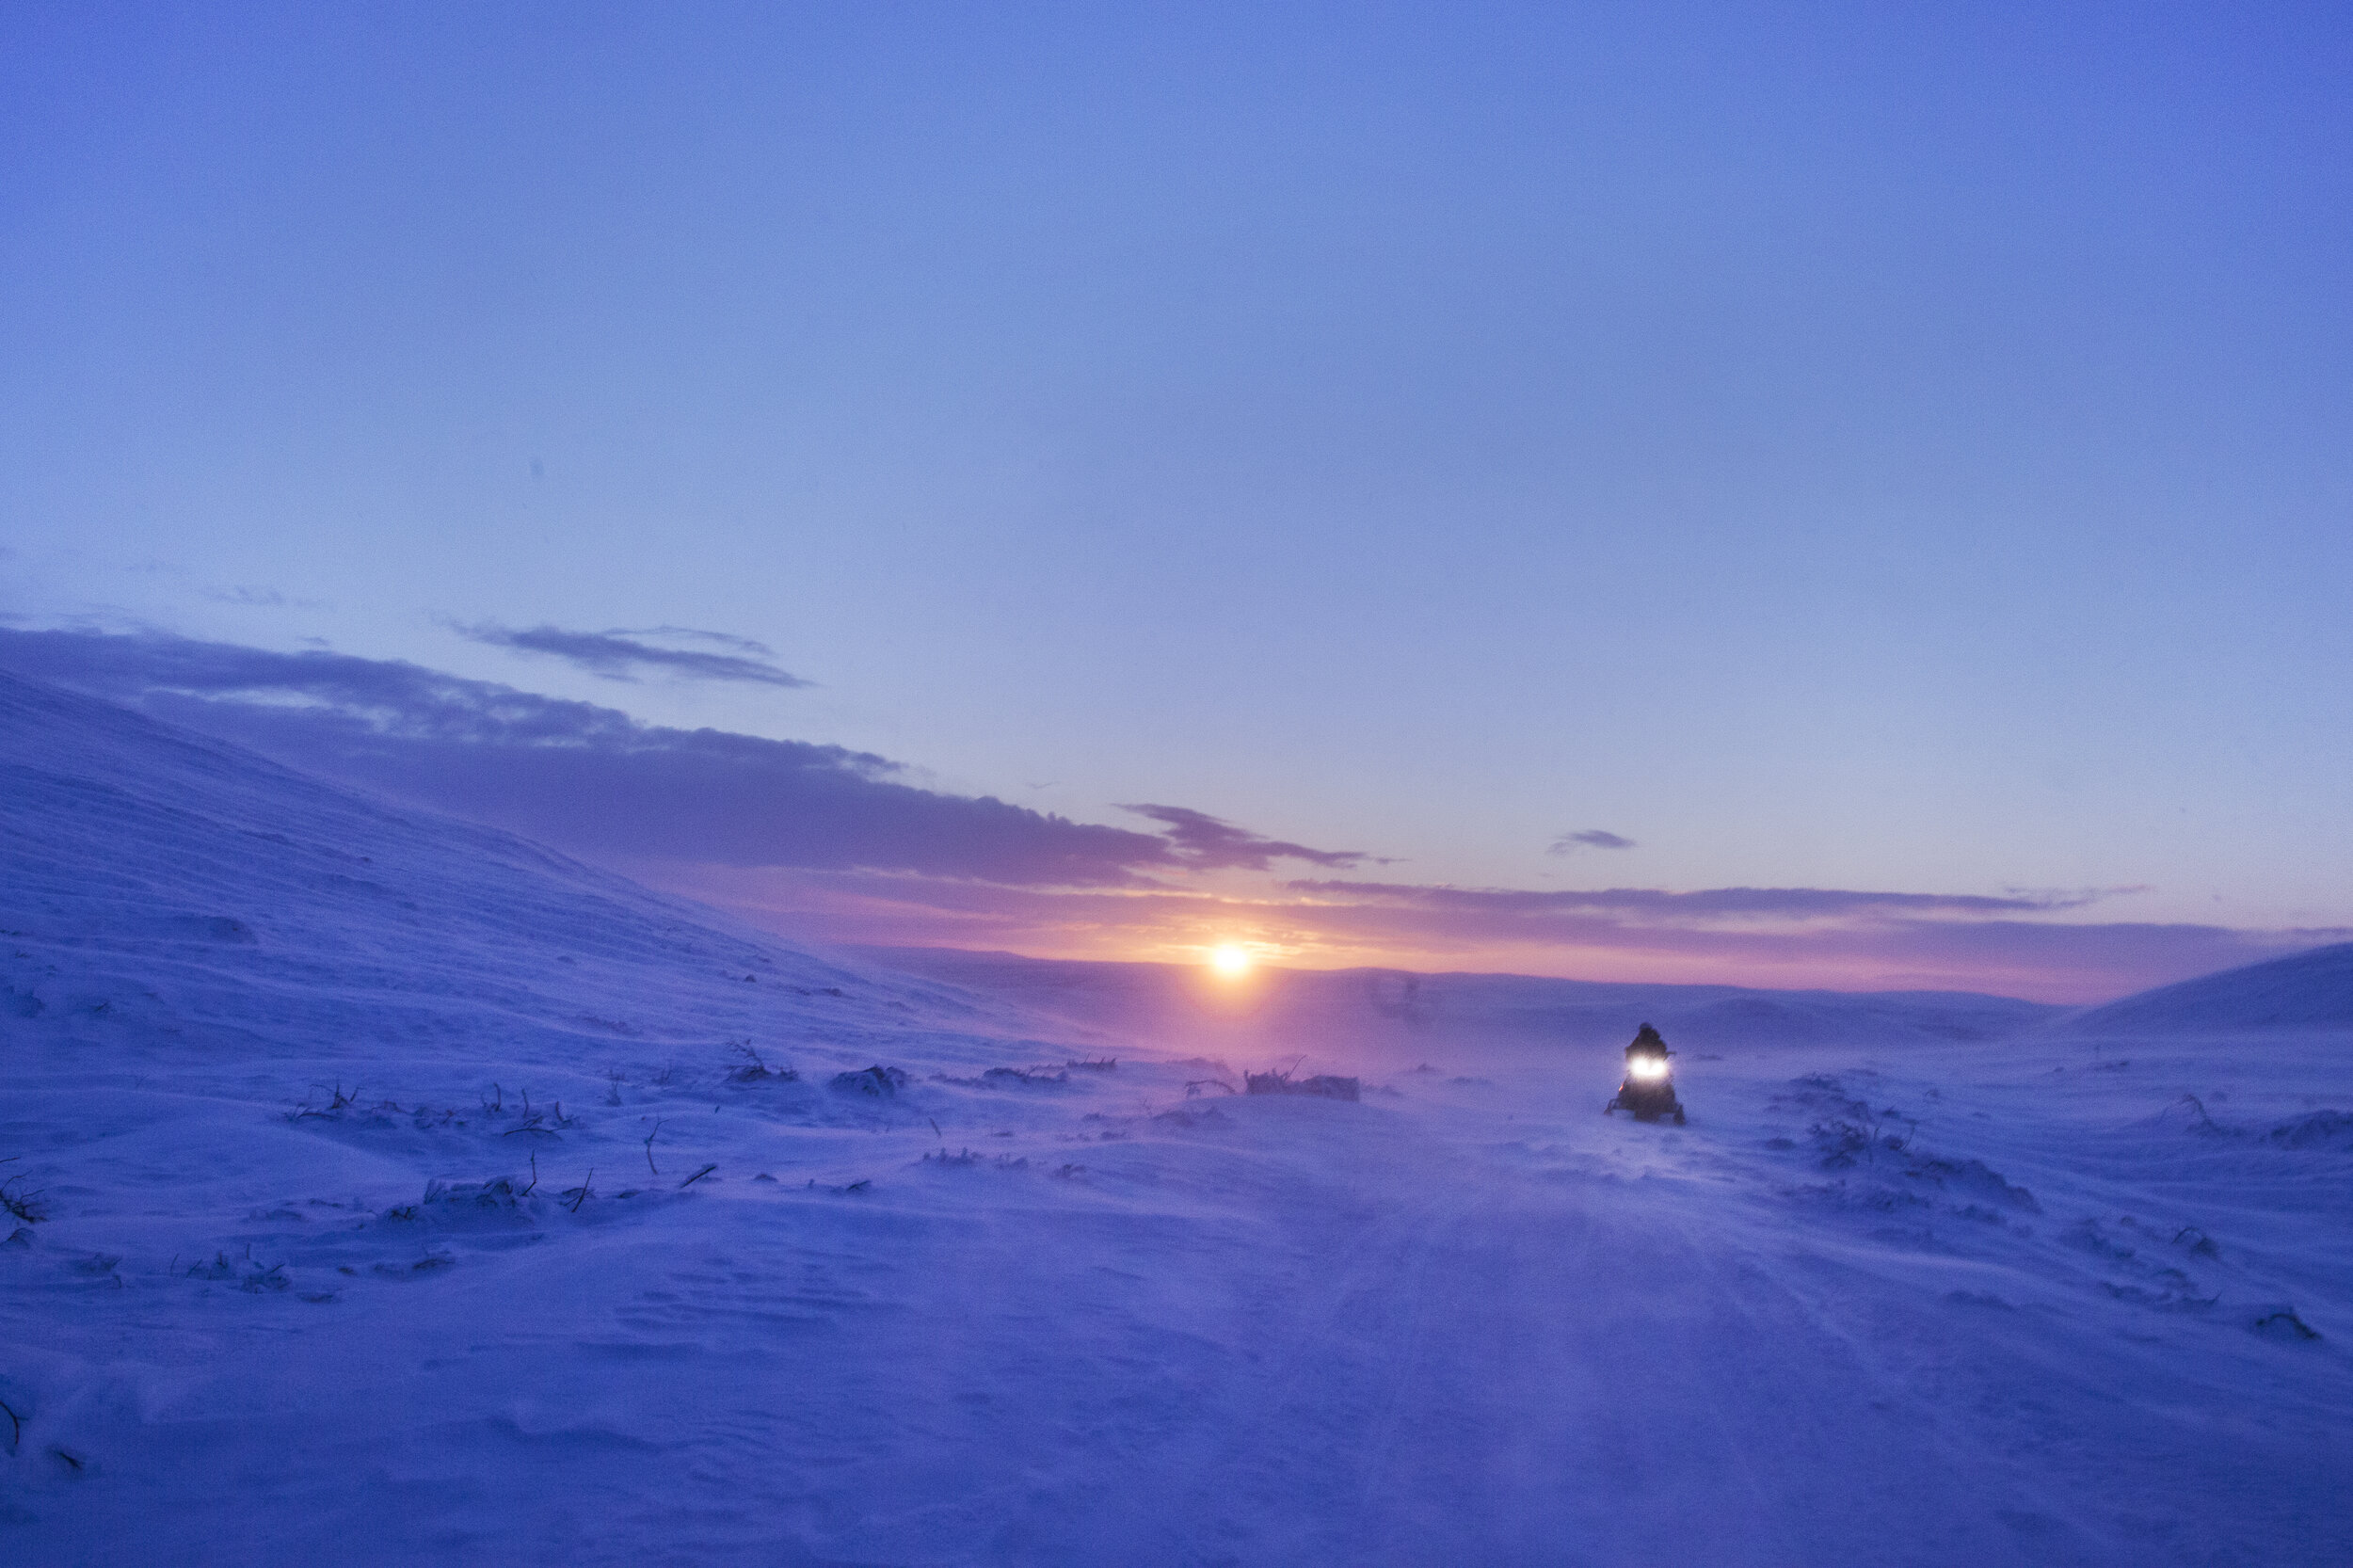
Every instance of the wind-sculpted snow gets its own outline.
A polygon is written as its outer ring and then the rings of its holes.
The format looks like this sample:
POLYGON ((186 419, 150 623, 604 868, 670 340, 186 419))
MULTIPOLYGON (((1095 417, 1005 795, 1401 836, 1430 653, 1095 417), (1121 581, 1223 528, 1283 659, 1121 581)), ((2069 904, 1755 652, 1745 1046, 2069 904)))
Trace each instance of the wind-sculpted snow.
POLYGON ((2331 1564, 2353 1560, 2352 1055, 2344 1038, 2297 1033, 2265 1049, 2024 1034, 1997 1000, 1711 996, 1719 1035, 1677 1037, 1687 1128, 1602 1118, 1622 1042, 1564 1024, 1558 993, 1372 979, 1344 1011, 1261 1020, 1230 1055, 1194 1055, 1106 1008, 1032 1010, 1043 975, 1023 970, 998 996, 792 950, 503 836, 396 811, 91 702, 0 684, 5 868, 0 1298, 0 1558, 12 1563, 902 1564, 2331 1564), (1266 1072, 1356 1080, 1359 1099, 1240 1092, 1266 1072), (1322 1016, 1390 1018, 1395 1034, 1317 1032, 1322 1016))

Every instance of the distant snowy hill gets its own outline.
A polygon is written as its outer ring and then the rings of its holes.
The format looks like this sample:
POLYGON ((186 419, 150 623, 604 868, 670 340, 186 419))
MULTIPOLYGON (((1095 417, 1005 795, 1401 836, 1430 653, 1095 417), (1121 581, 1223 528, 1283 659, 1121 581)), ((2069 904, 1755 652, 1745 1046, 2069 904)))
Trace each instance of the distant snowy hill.
POLYGON ((1641 1022, 1653 1022, 1675 1045, 1714 1050, 1747 1046, 1986 1042, 2006 1038, 2062 1014, 2061 1008, 2009 998, 1966 993, 1778 991, 1711 985, 1609 984, 1520 976, 1361 969, 1321 971, 1267 968, 1232 982, 1193 968, 1164 965, 1038 960, 1002 953, 927 949, 872 949, 876 962, 938 978, 1089 1029, 1143 1031, 1157 1040, 1205 1049, 1357 1054, 1404 1062, 1469 1046, 1580 1048, 1625 1044, 1641 1022))
POLYGON ((2353 942, 2236 968, 2151 990, 2074 1015, 2059 1026, 2075 1035, 2211 1034, 2276 1030, 2353 1030, 2353 942))
POLYGON ((1851 997, 1383 973, 1272 976, 1219 992, 1167 968, 804 952, 504 835, 376 802, 99 702, 0 678, 0 1563, 335 1563, 341 1568, 1355 1567, 1366 1564, 1995 1568, 2353 1561, 2353 1056, 2343 1033, 2287 1033, 2261 1053, 2183 1038, 2085 1041, 2029 1027, 2047 1011, 1987 997, 1851 997), (1603 1116, 1629 1022, 1647 1016, 1679 1044, 1688 1128, 1603 1116), (1243 1093, 1242 1072, 1296 1057, 1359 1081, 1359 1099, 1243 1093))

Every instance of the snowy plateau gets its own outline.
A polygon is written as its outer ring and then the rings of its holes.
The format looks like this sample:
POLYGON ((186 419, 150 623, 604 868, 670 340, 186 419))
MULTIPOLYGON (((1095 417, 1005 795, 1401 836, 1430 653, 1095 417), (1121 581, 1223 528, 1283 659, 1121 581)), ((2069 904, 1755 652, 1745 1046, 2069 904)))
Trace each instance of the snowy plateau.
POLYGON ((1462 976, 1266 974, 1224 1012, 1181 971, 940 952, 810 952, 502 834, 376 800, 89 698, 1 677, 0 1012, 0 1560, 11 1564, 735 1564, 2122 1565, 2353 1563, 2353 949, 2329 949, 2077 1014, 1983 996, 1794 994, 1462 976), (1677 1048, 1688 1128, 1603 1117, 1625 1041, 1647 1019, 1677 1048), (1286 1065, 1361 1080, 1362 1099, 1231 1094, 1243 1074, 1286 1065))

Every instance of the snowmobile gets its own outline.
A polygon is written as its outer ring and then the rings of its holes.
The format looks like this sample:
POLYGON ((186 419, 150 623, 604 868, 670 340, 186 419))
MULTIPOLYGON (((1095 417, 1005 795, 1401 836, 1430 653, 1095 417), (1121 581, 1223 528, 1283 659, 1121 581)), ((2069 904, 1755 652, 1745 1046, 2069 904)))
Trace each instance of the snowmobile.
POLYGON ((1686 1123, 1686 1112, 1675 1095, 1670 1060, 1673 1054, 1652 1024, 1642 1023, 1634 1041, 1625 1048, 1625 1073, 1616 1095, 1604 1109, 1606 1115, 1624 1109, 1641 1122, 1653 1122, 1669 1115, 1678 1127, 1686 1123))

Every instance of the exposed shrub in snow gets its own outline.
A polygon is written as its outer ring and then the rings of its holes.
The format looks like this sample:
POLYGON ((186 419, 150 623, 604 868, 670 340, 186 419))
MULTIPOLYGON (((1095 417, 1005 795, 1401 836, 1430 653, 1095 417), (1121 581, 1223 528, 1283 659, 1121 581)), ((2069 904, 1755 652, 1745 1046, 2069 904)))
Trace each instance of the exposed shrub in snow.
POLYGON ((1975 1158, 1956 1161, 1932 1158, 1916 1160, 1905 1172, 1908 1176, 1930 1181, 1941 1187, 1953 1187, 2024 1211, 2041 1213, 2041 1206, 2029 1190, 2011 1183, 1975 1158))
POLYGON ((528 1222, 544 1200, 532 1196, 538 1183, 536 1157, 529 1180, 502 1176, 479 1183, 428 1181, 422 1198, 417 1203, 395 1206, 385 1210, 383 1219, 397 1225, 428 1222, 443 1224, 472 1224, 528 1222))
POLYGON ((512 1177, 504 1176, 480 1183, 447 1183, 437 1180, 428 1181, 422 1202, 424 1207, 439 1206, 452 1210, 468 1209, 515 1208, 530 1191, 529 1186, 518 1187, 512 1177))
POLYGON ((798 1072, 791 1067, 769 1068, 760 1055, 748 1041, 731 1042, 729 1049, 739 1060, 727 1073, 730 1080, 740 1083, 766 1081, 787 1082, 798 1080, 798 1072))
POLYGON ((2216 1122, 2207 1111, 2203 1101, 2196 1095, 2185 1094, 2157 1114, 2158 1125, 2202 1135, 2229 1135, 2232 1130, 2216 1122))
POLYGON ((861 1093, 881 1097, 895 1096, 909 1080, 908 1075, 901 1068, 877 1064, 862 1070, 840 1072, 834 1076, 829 1086, 838 1091, 861 1093))
POLYGON ((88 1277, 106 1280, 118 1288, 123 1288, 123 1281, 116 1272, 121 1260, 119 1255, 93 1252, 69 1265, 72 1272, 88 1277))
MULTIPOLYGON (((359 1112, 359 1086, 346 1095, 339 1080, 331 1090, 328 1104, 323 1108, 312 1104, 307 1096, 303 1103, 286 1113, 289 1121, 311 1119, 343 1120, 359 1112)), ((390 1121, 378 1116, 376 1121, 390 1127, 390 1121)))
MULTIPOLYGON (((2149 1243, 2164 1243, 2167 1240, 2163 1226, 2153 1230, 2129 1216, 2121 1216, 2112 1229, 2096 1218, 2084 1217, 2061 1235, 2063 1242, 2101 1259, 2105 1269, 2129 1276, 2126 1280, 2103 1279, 2097 1287, 2112 1299, 2171 1312, 2202 1312, 2217 1306, 2220 1294, 2163 1256, 2148 1256, 2144 1249, 2149 1243)), ((2172 1238, 2175 1244, 2190 1234, 2201 1234, 2185 1229, 2172 1238)))
POLYGON ((1848 1100, 1841 1106, 1842 1113, 1817 1121, 1808 1129, 1817 1148, 1823 1150, 1822 1165, 1826 1168, 1849 1168, 1862 1160, 1875 1163, 1882 1153, 1900 1156, 1909 1148, 1917 1124, 1891 1107, 1874 1112, 1865 1102, 1848 1100))
POLYGON ((984 1083, 1001 1086, 1029 1085, 1056 1085, 1068 1083, 1068 1069, 1025 1068, 1000 1067, 988 1068, 981 1076, 984 1083))
POLYGON ((0 1182, 0 1209, 29 1226, 45 1222, 50 1216, 44 1191, 27 1188, 28 1176, 18 1174, 0 1182))
POLYGON ((2219 1257, 2219 1250, 2212 1238, 2201 1228, 2194 1225, 2180 1227, 2172 1238, 2172 1243, 2193 1254, 2207 1257, 2219 1257))
POLYGON ((258 1294, 283 1291, 291 1287, 282 1263, 265 1266, 257 1263, 248 1256, 238 1260, 230 1260, 222 1251, 211 1263, 198 1262, 184 1272, 186 1278, 230 1283, 246 1291, 258 1294))
MULTIPOLYGON (((1792 1080, 1793 1093, 1775 1096, 1775 1104, 1794 1104, 1815 1110, 1819 1116, 1807 1129, 1825 1169, 1849 1169, 1860 1163, 1878 1164, 1883 1156, 1913 1156, 1908 1176, 1936 1175, 1921 1167, 1913 1147, 1919 1122, 1893 1106, 1875 1109, 1866 1101, 1848 1095, 1839 1079, 1816 1073, 1792 1080)), ((1768 1146, 1793 1146, 1785 1140, 1776 1140, 1768 1146)))
POLYGON ((422 1257, 407 1265, 378 1263, 372 1266, 372 1272, 380 1276, 396 1279, 413 1278, 455 1266, 455 1258, 446 1253, 428 1253, 422 1257))
POLYGON ((1360 1080, 1354 1077, 1318 1075, 1297 1080, 1285 1070, 1245 1074, 1245 1088, 1248 1095, 1282 1095, 1324 1097, 1355 1102, 1361 1099, 1360 1080))
MULTIPOLYGON (((1929 1155, 1919 1146, 1919 1122, 1892 1105, 1879 1108, 1847 1094, 1840 1080, 1817 1073, 1792 1081, 1794 1093, 1776 1096, 1776 1104, 1797 1104, 1821 1112, 1808 1129, 1823 1168, 1845 1171, 1867 1166, 1876 1176, 1930 1185, 1971 1199, 1958 1209, 1964 1217, 1988 1221, 2003 1218, 1991 1205, 2029 1213, 2042 1212, 2031 1191, 2011 1183, 1977 1159, 1950 1159, 1929 1155)), ((1894 1203, 1924 1201, 1899 1189, 1876 1189, 1870 1192, 1847 1191, 1843 1181, 1838 1190, 1847 1202, 1885 1208, 1894 1203)), ((1791 1139, 1768 1139, 1766 1147, 1785 1149, 1797 1147, 1791 1139)))
POLYGON ((1226 1126, 1229 1119, 1213 1105, 1198 1111, 1176 1108, 1156 1113, 1151 1120, 1188 1128, 1198 1126, 1226 1126))
POLYGON ((1026 1169, 1030 1162, 1026 1157, 1008 1155, 990 1156, 967 1148, 952 1154, 943 1147, 938 1150, 921 1155, 920 1162, 943 1167, 969 1167, 990 1164, 1000 1170, 1026 1169))
POLYGON ((2283 1306, 2269 1311, 2257 1318, 2252 1325, 2254 1331, 2268 1337, 2287 1342, 2299 1342, 2315 1340, 2321 1337, 2318 1332, 2306 1324, 2293 1309, 2283 1306))

